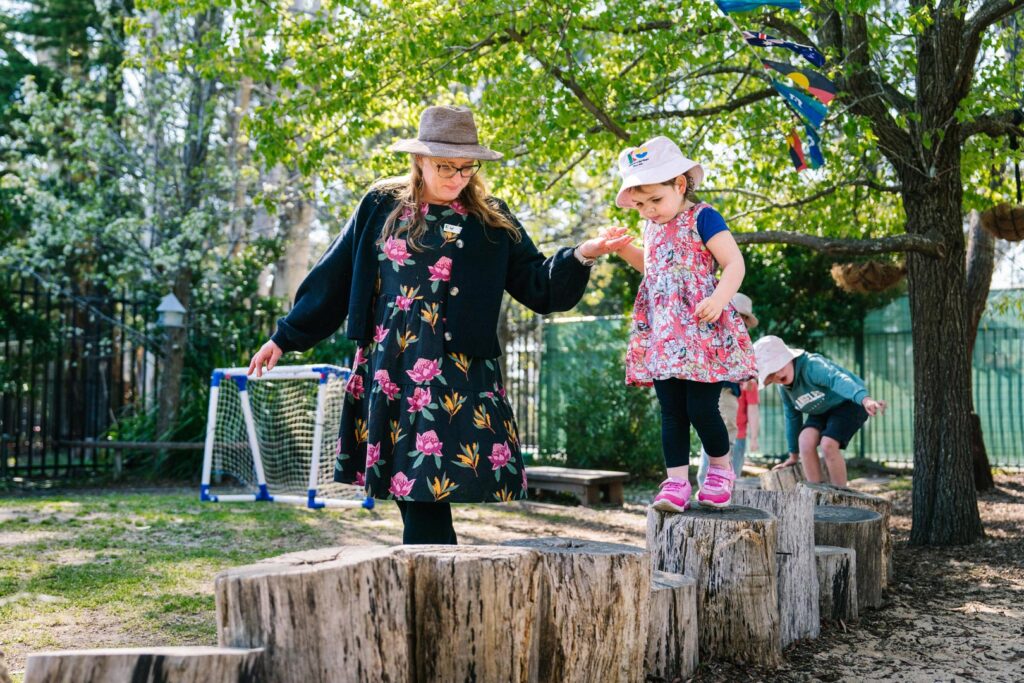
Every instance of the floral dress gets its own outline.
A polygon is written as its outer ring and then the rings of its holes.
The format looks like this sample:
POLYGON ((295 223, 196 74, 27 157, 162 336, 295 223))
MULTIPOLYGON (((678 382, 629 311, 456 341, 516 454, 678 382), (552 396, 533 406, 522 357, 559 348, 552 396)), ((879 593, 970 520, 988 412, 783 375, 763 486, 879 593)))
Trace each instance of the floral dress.
POLYGON ((424 204, 421 209, 429 228, 420 242, 421 251, 411 251, 405 239, 391 238, 378 248, 380 265, 373 341, 358 348, 347 386, 337 447, 335 481, 361 485, 375 498, 425 502, 502 502, 526 498, 526 475, 511 407, 506 398, 497 361, 445 352, 445 313, 452 270, 460 267, 461 231, 482 228, 456 201, 451 206, 424 204))
POLYGON ((739 314, 731 304, 727 305, 718 321, 710 324, 698 321, 694 311, 698 304, 713 293, 718 283, 716 275, 717 264, 697 230, 697 216, 710 205, 702 203, 683 211, 667 224, 646 223, 643 233, 645 252, 645 273, 636 298, 626 360, 626 382, 632 385, 650 386, 654 380, 677 378, 708 383, 725 381, 741 382, 756 376, 756 367, 749 334, 739 314))

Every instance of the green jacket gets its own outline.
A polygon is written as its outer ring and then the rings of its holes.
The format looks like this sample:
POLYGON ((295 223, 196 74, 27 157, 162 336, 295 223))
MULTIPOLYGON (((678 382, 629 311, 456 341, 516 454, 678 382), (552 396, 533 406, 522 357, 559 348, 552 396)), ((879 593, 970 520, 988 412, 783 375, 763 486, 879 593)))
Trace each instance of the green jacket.
POLYGON ((801 414, 821 415, 848 400, 859 405, 869 396, 864 380, 820 354, 806 353, 794 359, 794 379, 791 386, 779 385, 779 392, 782 398, 787 425, 786 430, 789 453, 798 453, 798 437, 803 421, 801 414))

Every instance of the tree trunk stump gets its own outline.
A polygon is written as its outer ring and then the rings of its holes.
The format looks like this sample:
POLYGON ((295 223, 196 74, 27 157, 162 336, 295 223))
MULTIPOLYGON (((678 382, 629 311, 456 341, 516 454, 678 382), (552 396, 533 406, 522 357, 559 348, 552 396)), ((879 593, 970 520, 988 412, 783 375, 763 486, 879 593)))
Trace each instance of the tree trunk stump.
POLYGON ((250 683, 263 683, 263 650, 208 647, 149 647, 145 648, 104 649, 44 652, 28 655, 24 683, 179 683, 243 681, 250 683))
POLYGON ((801 464, 799 464, 777 470, 772 469, 759 475, 760 488, 765 491, 788 491, 796 488, 799 483, 805 480, 801 464))
POLYGON ((540 552, 541 584, 542 595, 539 627, 535 633, 538 639, 538 664, 536 680, 545 683, 609 681, 643 681, 648 629, 651 573, 650 557, 643 549, 625 545, 564 538, 541 538, 510 541, 507 546, 533 549, 540 552))
POLYGON ((892 505, 888 499, 847 488, 838 487, 827 484, 815 484, 803 481, 801 485, 815 492, 817 505, 843 506, 868 509, 878 513, 882 518, 883 541, 882 550, 883 574, 883 589, 894 582, 893 543, 890 524, 892 505))
POLYGON ((651 581, 650 616, 645 663, 645 671, 648 677, 663 681, 685 680, 692 676, 698 665, 698 638, 696 592, 696 583, 694 579, 682 575, 654 570, 651 581))
POLYGON ((852 548, 855 552, 858 611, 865 608, 878 608, 882 603, 882 585, 884 580, 882 557, 883 532, 881 515, 871 510, 844 506, 818 506, 814 509, 815 544, 852 548))
POLYGON ((327 683, 371 680, 401 682, 414 680, 411 634, 414 628, 409 609, 412 586, 411 563, 388 548, 355 546, 297 552, 220 573, 215 580, 219 645, 239 647, 265 647, 267 683, 327 683))
POLYGON ((777 584, 781 645, 784 648, 794 641, 806 638, 816 638, 820 631, 820 618, 814 547, 814 515, 815 497, 812 491, 799 486, 789 491, 734 490, 733 503, 767 511, 777 518, 777 584))
POLYGON ((699 656, 702 661, 719 658, 768 667, 778 666, 781 662, 776 566, 777 521, 770 513, 747 507, 734 506, 726 509, 695 508, 680 514, 649 510, 647 520, 647 542, 655 569, 688 575, 696 580, 699 632, 699 656))
POLYGON ((815 552, 820 601, 820 609, 821 619, 848 622, 858 619, 858 607, 856 577, 856 552, 851 548, 817 545, 815 552))
MULTIPOLYGON (((415 673, 417 682, 485 681, 512 682, 534 680, 537 663, 538 628, 541 603, 541 559, 536 552, 520 548, 496 546, 405 546, 397 554, 411 558, 412 566, 415 625, 413 633, 415 673)), ((386 649, 387 642, 376 644, 386 649)))

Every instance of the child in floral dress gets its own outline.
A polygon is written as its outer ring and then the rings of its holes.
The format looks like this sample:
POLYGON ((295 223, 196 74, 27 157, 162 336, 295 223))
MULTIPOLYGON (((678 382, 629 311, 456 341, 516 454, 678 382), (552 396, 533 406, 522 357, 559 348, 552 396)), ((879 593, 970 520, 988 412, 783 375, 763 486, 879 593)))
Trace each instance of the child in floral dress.
POLYGON ((668 474, 652 504, 658 510, 682 512, 687 508, 692 491, 688 476, 689 456, 689 428, 692 423, 709 456, 710 467, 696 499, 703 505, 726 508, 731 502, 732 485, 736 475, 731 466, 729 436, 718 407, 722 382, 743 382, 757 376, 750 335, 730 299, 737 293, 744 275, 744 260, 720 213, 693 195, 705 175, 700 165, 684 157, 672 140, 658 136, 639 147, 627 149, 619 157, 619 169, 624 181, 616 201, 619 207, 636 209, 645 220, 642 249, 628 244, 617 253, 644 275, 637 294, 626 358, 626 382, 631 385, 654 386, 661 407, 663 448, 668 474), (715 275, 721 265, 721 281, 715 275))

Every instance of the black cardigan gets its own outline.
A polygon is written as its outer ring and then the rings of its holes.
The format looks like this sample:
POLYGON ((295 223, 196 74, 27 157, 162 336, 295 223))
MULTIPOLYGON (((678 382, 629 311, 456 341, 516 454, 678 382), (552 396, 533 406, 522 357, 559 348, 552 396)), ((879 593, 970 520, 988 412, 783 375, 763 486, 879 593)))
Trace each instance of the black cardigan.
MULTIPOLYGON (((464 248, 457 267, 452 270, 450 287, 458 287, 458 295, 449 294, 446 313, 447 351, 492 359, 501 353, 496 331, 503 289, 530 309, 543 314, 571 309, 581 299, 589 279, 590 269, 576 260, 571 247, 560 248, 554 256, 545 259, 503 201, 494 201, 520 231, 521 239, 516 243, 507 230, 487 227, 470 215, 460 235, 464 248)), ((373 190, 361 199, 358 209, 300 285, 292 310, 280 320, 272 339, 283 351, 304 351, 335 332, 348 316, 347 337, 365 343, 373 337, 372 307, 378 273, 377 244, 383 224, 397 201, 390 195, 373 190)))

